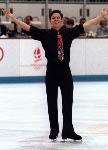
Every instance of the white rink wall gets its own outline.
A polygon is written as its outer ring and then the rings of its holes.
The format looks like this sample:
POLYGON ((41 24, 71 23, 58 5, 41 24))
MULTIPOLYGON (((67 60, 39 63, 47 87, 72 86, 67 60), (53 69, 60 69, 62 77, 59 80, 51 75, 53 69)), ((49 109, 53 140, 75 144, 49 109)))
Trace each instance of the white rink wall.
MULTIPOLYGON (((35 76, 45 76, 46 68, 46 62, 44 50, 40 42, 30 39, 1 39, 0 42, 0 77, 8 77, 35 76)), ((102 39, 101 38, 97 39, 78 39, 74 40, 71 48, 70 65, 71 70, 73 75, 100 75, 108 75, 108 39, 106 38, 102 39)))

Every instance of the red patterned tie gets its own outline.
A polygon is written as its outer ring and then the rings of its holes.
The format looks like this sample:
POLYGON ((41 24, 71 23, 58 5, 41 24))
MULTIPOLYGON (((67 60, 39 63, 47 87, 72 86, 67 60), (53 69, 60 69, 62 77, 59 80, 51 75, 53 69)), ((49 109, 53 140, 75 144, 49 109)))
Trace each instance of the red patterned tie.
POLYGON ((62 37, 58 31, 57 39, 58 43, 57 42, 58 55, 58 59, 62 61, 64 58, 63 46, 63 42, 62 37))

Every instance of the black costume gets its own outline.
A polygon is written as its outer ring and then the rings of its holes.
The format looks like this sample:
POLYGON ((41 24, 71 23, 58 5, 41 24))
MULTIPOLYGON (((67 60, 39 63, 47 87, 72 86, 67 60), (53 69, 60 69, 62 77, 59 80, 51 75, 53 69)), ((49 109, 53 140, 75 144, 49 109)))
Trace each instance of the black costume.
POLYGON ((64 60, 62 61, 58 60, 57 41, 57 30, 53 29, 54 28, 48 29, 39 29, 35 27, 31 26, 30 29, 30 34, 34 40, 40 40, 45 51, 45 55, 47 59, 47 65, 46 78, 45 78, 47 97, 48 109, 50 124, 51 131, 53 131, 57 133, 58 135, 59 130, 58 115, 57 100, 58 90, 58 86, 60 86, 62 97, 62 104, 63 122, 63 126, 62 133, 69 133, 70 131, 74 131, 72 123, 72 113, 73 93, 73 82, 71 73, 69 65, 70 57, 70 49, 72 41, 76 38, 81 34, 84 33, 84 29, 82 25, 78 25, 71 29, 64 28, 63 30, 62 27, 59 31, 59 32, 61 35, 63 40, 64 56, 64 60))

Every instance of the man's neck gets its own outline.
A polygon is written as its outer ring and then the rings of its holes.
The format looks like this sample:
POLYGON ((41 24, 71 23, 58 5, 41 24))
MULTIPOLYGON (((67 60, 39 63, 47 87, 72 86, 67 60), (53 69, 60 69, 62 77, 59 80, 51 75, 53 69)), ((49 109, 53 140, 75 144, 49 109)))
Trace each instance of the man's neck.
POLYGON ((51 27, 53 28, 53 29, 58 31, 59 29, 60 31, 61 26, 58 28, 51 27))

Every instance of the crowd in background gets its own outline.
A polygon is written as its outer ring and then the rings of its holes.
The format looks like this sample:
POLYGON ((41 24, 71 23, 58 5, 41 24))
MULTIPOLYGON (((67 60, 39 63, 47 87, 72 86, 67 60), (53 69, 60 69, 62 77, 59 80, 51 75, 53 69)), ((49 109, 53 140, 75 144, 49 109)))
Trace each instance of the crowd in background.
MULTIPOLYGON (((1 17, 0 19, 0 37, 3 38, 7 38, 16 37, 20 35, 21 36, 27 37, 31 36, 29 34, 29 32, 25 31, 27 30, 21 29, 19 33, 18 28, 16 24, 12 21, 10 26, 8 28, 4 25, 1 22, 1 17)), ((103 19, 105 20, 101 20, 101 21, 97 28, 95 32, 95 36, 100 37, 105 36, 103 37, 108 37, 108 31, 107 20, 103 19)), ((83 24, 87 21, 86 20, 85 18, 81 18, 78 23, 75 22, 72 18, 64 17, 63 20, 63 24, 62 28, 71 28, 75 26, 76 24, 83 24)), ((31 21, 33 21, 33 20, 32 16, 26 16, 24 20, 25 23, 29 25, 30 25, 31 21)), ((90 34, 91 33, 93 32, 89 29, 84 31, 86 32, 80 36, 83 36, 88 37, 89 34, 90 36, 92 37, 93 34, 90 34)))
MULTIPOLYGON (((28 37, 29 36, 29 32, 25 31, 27 30, 21 29, 20 33, 18 30, 18 26, 12 21, 11 23, 12 24, 7 27, 1 23, 1 17, 0 19, 0 37, 3 38, 1 37, 5 38, 3 37, 10 38, 8 37, 12 38, 10 37, 16 37, 20 35, 21 36, 27 36, 28 37)), ((31 24, 29 23, 33 20, 32 16, 26 16, 24 20, 25 23, 29 25, 31 24)))
MULTIPOLYGON (((108 37, 108 31, 107 20, 103 19, 105 20, 101 20, 100 22, 101 23, 97 25, 97 28, 94 35, 98 37, 108 37)), ((73 19, 69 19, 68 17, 64 17, 63 26, 64 27, 70 28, 74 27, 75 24, 73 19)), ((90 35, 91 35, 91 38, 93 34, 89 34, 93 32, 89 29, 86 29, 84 34, 80 35, 83 36, 89 37, 87 36, 90 35)), ((83 24, 87 21, 86 20, 85 18, 81 18, 77 24, 83 24)))

